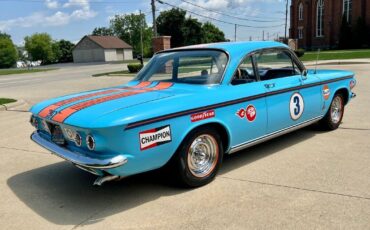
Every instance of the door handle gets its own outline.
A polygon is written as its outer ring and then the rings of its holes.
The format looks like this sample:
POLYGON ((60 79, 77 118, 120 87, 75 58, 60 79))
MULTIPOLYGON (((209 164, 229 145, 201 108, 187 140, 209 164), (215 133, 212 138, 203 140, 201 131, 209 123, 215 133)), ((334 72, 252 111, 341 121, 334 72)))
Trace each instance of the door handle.
POLYGON ((268 89, 275 87, 275 83, 272 83, 268 84, 263 85, 268 89))

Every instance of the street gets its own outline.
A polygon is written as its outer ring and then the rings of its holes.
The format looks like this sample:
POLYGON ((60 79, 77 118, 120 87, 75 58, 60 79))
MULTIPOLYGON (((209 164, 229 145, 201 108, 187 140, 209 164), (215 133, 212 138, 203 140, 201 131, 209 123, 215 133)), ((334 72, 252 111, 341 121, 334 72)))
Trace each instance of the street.
POLYGON ((0 96, 24 100, 24 102, 10 111, 0 111, 0 182, 0 225, 2 229, 206 229, 370 229, 370 118, 370 83, 369 78, 370 64, 319 65, 317 69, 341 69, 355 71, 358 84, 354 90, 358 95, 345 109, 343 122, 339 129, 331 132, 323 132, 314 127, 309 127, 280 137, 226 157, 218 176, 211 184, 195 189, 181 189, 173 186, 163 179, 160 172, 151 172, 108 183, 101 187, 92 187, 95 176, 76 168, 33 143, 29 137, 34 129, 29 123, 30 112, 26 112, 33 104, 45 99, 71 93, 123 84, 131 79, 122 77, 90 77, 96 73, 120 70, 124 64, 104 64, 100 65, 67 66, 51 72, 16 75, 0 76, 0 96))

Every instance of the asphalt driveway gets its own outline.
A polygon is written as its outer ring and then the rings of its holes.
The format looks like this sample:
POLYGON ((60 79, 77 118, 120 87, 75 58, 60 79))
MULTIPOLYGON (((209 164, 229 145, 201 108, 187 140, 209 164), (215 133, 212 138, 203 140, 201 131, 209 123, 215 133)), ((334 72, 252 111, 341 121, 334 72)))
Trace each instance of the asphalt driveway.
POLYGON ((115 77, 90 78, 92 73, 120 70, 121 65, 72 66, 49 72, 29 75, 17 75, 0 77, 0 96, 23 99, 24 103, 10 111, 0 111, 0 207, 0 229, 72 229, 76 228, 99 229, 260 229, 370 229, 370 83, 369 78, 370 64, 356 64, 354 65, 334 65, 322 66, 318 68, 345 69, 355 71, 358 81, 356 89, 357 97, 346 107, 343 123, 338 130, 331 132, 323 132, 311 127, 300 130, 226 157, 221 170, 215 181, 208 185, 197 189, 187 190, 173 187, 162 176, 161 172, 152 172, 127 178, 119 182, 108 183, 101 187, 93 187, 94 176, 80 170, 52 155, 32 142, 29 137, 33 129, 28 123, 30 114, 26 111, 32 104, 44 99, 69 93, 121 84, 130 79, 115 77))

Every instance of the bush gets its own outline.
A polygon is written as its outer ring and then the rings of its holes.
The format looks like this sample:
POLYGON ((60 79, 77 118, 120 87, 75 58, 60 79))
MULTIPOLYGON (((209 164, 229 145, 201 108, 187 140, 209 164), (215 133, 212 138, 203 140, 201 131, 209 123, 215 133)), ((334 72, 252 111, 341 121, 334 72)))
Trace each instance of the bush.
POLYGON ((134 63, 132 64, 128 64, 127 66, 130 73, 136 73, 140 71, 143 67, 144 66, 139 63, 134 63))
POLYGON ((304 49, 299 49, 294 51, 295 53, 298 57, 302 57, 304 55, 305 51, 304 49))

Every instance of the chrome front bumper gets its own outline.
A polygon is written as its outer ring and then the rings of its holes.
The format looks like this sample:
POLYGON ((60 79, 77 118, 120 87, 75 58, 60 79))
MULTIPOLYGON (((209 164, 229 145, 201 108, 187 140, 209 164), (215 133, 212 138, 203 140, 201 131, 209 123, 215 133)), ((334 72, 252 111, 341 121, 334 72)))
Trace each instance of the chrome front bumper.
POLYGON ((41 146, 50 151, 54 154, 78 166, 89 169, 98 169, 102 170, 115 168, 123 165, 128 162, 127 158, 122 155, 118 155, 112 158, 92 158, 88 156, 84 155, 80 153, 70 151, 67 149, 63 148, 58 145, 44 139, 40 135, 36 130, 31 136, 31 140, 32 140, 41 146))

